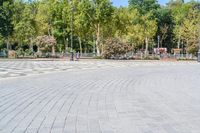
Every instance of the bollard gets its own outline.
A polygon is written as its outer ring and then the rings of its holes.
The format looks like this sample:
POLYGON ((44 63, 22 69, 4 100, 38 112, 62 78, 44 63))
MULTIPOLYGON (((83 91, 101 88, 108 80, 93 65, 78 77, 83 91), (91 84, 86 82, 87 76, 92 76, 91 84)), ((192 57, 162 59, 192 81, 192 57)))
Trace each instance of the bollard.
POLYGON ((75 52, 71 51, 71 57, 70 61, 74 61, 74 53, 75 52))
POLYGON ((80 57, 80 53, 78 51, 76 54, 76 60, 78 61, 80 57))
POLYGON ((197 61, 200 62, 200 50, 198 53, 197 61))

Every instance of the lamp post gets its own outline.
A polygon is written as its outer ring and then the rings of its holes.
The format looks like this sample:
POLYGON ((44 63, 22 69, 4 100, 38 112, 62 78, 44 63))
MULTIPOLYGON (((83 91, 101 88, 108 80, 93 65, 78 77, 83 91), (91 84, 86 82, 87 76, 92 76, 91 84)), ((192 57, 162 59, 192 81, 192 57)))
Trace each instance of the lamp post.
POLYGON ((160 54, 160 49, 159 51, 160 47, 160 36, 158 34, 157 38, 158 40, 157 53, 158 54, 160 54))
MULTIPOLYGON (((200 62, 200 22, 199 24, 199 48, 197 57, 197 61, 200 62)), ((197 5, 196 9, 197 8, 200 12, 200 5, 197 5)), ((197 1, 199 4, 199 0, 197 1)))
POLYGON ((69 45, 68 41, 69 42, 68 38, 66 38, 66 42, 65 49, 66 59, 68 56, 68 43, 69 45))
POLYGON ((74 57, 73 48, 73 26, 74 12, 74 8, 73 1, 72 0, 70 1, 71 3, 71 25, 70 23, 71 31, 71 50, 70 51, 71 55, 71 59, 69 60, 74 61, 74 57))
MULTIPOLYGON (((198 62, 200 62, 200 32, 199 34, 199 44, 198 57, 198 62)), ((200 31, 200 25, 199 27, 199 33, 200 31)))
POLYGON ((96 54, 96 46, 95 39, 95 35, 93 35, 93 43, 94 41, 93 50, 93 55, 95 58, 96 54))
POLYGON ((182 50, 181 51, 181 56, 183 59, 184 55, 184 43, 185 42, 181 41, 182 50))

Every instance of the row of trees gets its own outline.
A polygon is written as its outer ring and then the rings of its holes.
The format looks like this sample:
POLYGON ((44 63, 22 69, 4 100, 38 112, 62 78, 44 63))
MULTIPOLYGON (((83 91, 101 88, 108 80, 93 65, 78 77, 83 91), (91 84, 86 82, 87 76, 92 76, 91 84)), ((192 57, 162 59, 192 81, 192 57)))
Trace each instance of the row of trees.
MULTIPOLYGON (((129 0, 129 7, 120 7, 118 8, 113 6, 110 0, 42 0, 38 1, 10 0, 4 0, 0 2, 0 49, 4 48, 11 49, 20 49, 24 50, 29 49, 32 51, 36 50, 36 46, 43 46, 42 44, 38 45, 41 40, 38 41, 38 38, 48 38, 46 35, 52 40, 56 40, 57 44, 55 48, 57 52, 66 52, 70 46, 69 42, 73 39, 74 45, 73 49, 81 52, 92 52, 95 48, 98 55, 101 55, 104 51, 106 41, 110 38, 118 38, 117 40, 128 43, 134 51, 141 49, 146 53, 157 45, 158 41, 157 37, 160 36, 160 47, 167 47, 169 51, 174 48, 181 48, 185 52, 190 53, 194 53, 197 51, 199 34, 200 16, 200 3, 193 1, 186 3, 181 0, 172 0, 165 6, 160 6, 156 0, 129 0), (73 38, 69 38, 72 32, 73 34, 73 38)), ((50 46, 55 46, 50 43, 50 46)))

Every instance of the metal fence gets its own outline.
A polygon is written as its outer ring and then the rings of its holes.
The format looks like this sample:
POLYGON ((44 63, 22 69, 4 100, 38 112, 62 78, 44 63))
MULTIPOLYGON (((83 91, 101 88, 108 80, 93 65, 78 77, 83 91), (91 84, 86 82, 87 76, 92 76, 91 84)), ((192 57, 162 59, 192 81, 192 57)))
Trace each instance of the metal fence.
MULTIPOLYGON (((19 56, 16 52, 16 58, 64 58, 68 57, 67 58, 71 57, 71 54, 73 54, 68 52, 66 53, 58 53, 60 52, 53 54, 49 52, 43 53, 34 52, 36 53, 28 54, 20 54, 19 56)), ((93 53, 81 53, 83 54, 77 53, 73 53, 74 58, 93 58, 97 55, 93 53)), ((6 52, 1 52, 0 50, 0 58, 8 58, 8 53, 6 52)))
POLYGON ((0 52, 0 58, 6 58, 7 57, 7 53, 5 52, 0 52))
POLYGON ((197 60, 197 56, 192 54, 173 54, 169 53, 163 54, 149 54, 145 55, 145 54, 141 52, 142 53, 131 53, 131 52, 124 55, 121 55, 116 57, 115 55, 115 57, 111 57, 111 59, 130 59, 141 60, 145 60, 145 59, 149 60, 153 59, 151 60, 167 59, 185 60, 197 60))
MULTIPOLYGON (((159 54, 161 55, 155 54, 148 54, 146 57, 145 54, 141 52, 142 53, 135 53, 131 52, 126 54, 113 57, 110 58, 113 59, 127 59, 125 60, 133 59, 137 60, 150 59, 154 60, 157 59, 165 59, 165 58, 181 60, 197 60, 197 56, 196 56, 192 54, 168 54, 170 53, 164 54, 159 54)), ((30 55, 25 55, 27 54, 22 55, 18 55, 15 57, 20 58, 67 58, 65 57, 70 58, 72 53, 57 53, 53 54, 48 52, 49 53, 33 53, 30 55)), ((73 53, 74 58, 93 58, 97 57, 95 53, 85 53, 79 54, 81 53, 73 53)), ((8 53, 4 51, 2 52, 0 52, 0 58, 8 58, 8 53)))

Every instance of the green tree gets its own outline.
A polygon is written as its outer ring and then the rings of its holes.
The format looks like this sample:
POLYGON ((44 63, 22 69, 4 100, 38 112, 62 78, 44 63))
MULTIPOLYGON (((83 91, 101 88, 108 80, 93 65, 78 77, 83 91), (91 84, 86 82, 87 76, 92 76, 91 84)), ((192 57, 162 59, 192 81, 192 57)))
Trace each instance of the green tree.
POLYGON ((171 8, 173 20, 175 24, 174 29, 173 31, 176 39, 177 41, 178 39, 177 44, 177 48, 180 48, 182 36, 181 35, 181 26, 182 28, 184 18, 186 17, 188 12, 191 7, 191 5, 182 3, 183 2, 177 1, 173 4, 169 5, 170 10, 171 8))
POLYGON ((130 43, 132 45, 132 49, 135 49, 133 48, 139 46, 144 43, 143 33, 141 32, 141 28, 139 24, 140 23, 141 15, 137 10, 137 9, 122 8, 118 10, 116 22, 115 21, 116 27, 116 33, 117 37, 121 38, 125 41, 130 43))
POLYGON ((148 18, 152 15, 148 14, 144 16, 143 15, 141 20, 142 24, 141 22, 142 32, 143 33, 145 40, 145 56, 147 56, 149 47, 149 43, 150 39, 152 39, 155 35, 157 31, 157 25, 156 20, 152 20, 148 18))
MULTIPOLYGON (((167 47, 169 50, 174 47, 173 39, 174 35, 173 31, 174 25, 173 19, 172 12, 168 7, 163 7, 159 9, 158 9, 156 13, 157 23, 158 30, 157 31, 157 36, 158 36, 159 34, 160 38, 160 46, 163 47, 167 47)), ((157 41, 157 37, 154 38, 156 39, 156 43, 157 41)))
POLYGON ((132 8, 136 8, 141 14, 145 14, 151 11, 153 11, 157 10, 160 6, 157 1, 158 0, 129 0, 129 6, 132 8))
POLYGON ((185 18, 184 18, 182 26, 180 29, 182 38, 185 43, 186 41, 186 50, 188 53, 192 53, 194 54, 198 51, 198 47, 200 31, 199 27, 200 23, 200 14, 199 14, 200 12, 196 10, 191 9, 188 13, 187 17, 185 18))
POLYGON ((74 25, 75 25, 74 28, 75 35, 78 37, 79 43, 79 49, 81 56, 83 52, 83 48, 82 44, 83 40, 87 40, 88 38, 89 37, 93 35, 90 33, 92 29, 91 29, 90 25, 90 21, 89 21, 90 19, 88 15, 88 11, 90 10, 90 6, 91 6, 89 1, 87 0, 82 0, 81 2, 77 1, 75 1, 75 4, 74 2, 76 8, 75 12, 74 25))
POLYGON ((100 46, 101 38, 101 34, 102 26, 109 22, 111 19, 113 11, 113 8, 111 2, 108 0, 93 0, 89 3, 91 4, 90 7, 89 12, 88 10, 88 15, 90 19, 88 20, 91 22, 91 26, 94 31, 96 35, 96 39, 97 53, 98 57, 101 53, 101 49, 102 47, 100 46))
POLYGON ((36 5, 33 3, 26 3, 18 2, 20 3, 15 3, 15 8, 13 17, 14 33, 14 37, 17 41, 19 45, 19 47, 21 47, 28 44, 29 47, 32 52, 33 50, 33 41, 36 36, 37 31, 36 26, 35 15, 36 17, 36 5))
POLYGON ((10 49, 10 38, 13 32, 12 17, 13 13, 12 12, 13 4, 13 0, 3 0, 5 1, 0 1, 0 32, 1 36, 3 36, 5 38, 7 46, 7 49, 10 49))
POLYGON ((54 5, 53 6, 53 10, 52 12, 54 13, 52 20, 52 34, 57 40, 57 42, 61 44, 61 49, 65 49, 66 52, 67 50, 68 44, 67 39, 71 31, 70 26, 70 19, 71 15, 70 6, 69 2, 65 1, 55 1, 54 5))
POLYGON ((137 39, 139 41, 144 41, 145 43, 145 56, 147 56, 149 47, 149 42, 155 35, 157 31, 157 24, 156 20, 155 20, 151 18, 152 14, 150 13, 148 13, 144 15, 137 15, 136 19, 135 17, 133 23, 133 28, 130 29, 132 30, 134 34, 132 34, 137 36, 136 40, 137 39))

